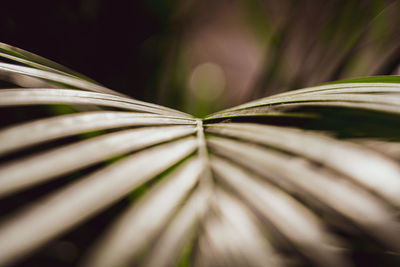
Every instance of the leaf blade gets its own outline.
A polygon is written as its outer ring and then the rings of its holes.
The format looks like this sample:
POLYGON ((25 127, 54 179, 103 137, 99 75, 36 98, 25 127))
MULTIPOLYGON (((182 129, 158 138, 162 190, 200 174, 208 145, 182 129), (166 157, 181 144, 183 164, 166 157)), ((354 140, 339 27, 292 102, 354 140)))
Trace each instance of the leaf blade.
POLYGON ((38 120, 9 127, 0 131, 0 140, 4 140, 0 144, 0 155, 26 147, 55 139, 78 134, 88 131, 110 129, 122 127, 144 126, 189 124, 190 125, 196 124, 192 120, 176 118, 172 116, 163 116, 144 113, 118 112, 114 111, 98 111, 96 112, 83 112, 75 114, 59 116, 52 118, 38 120))
POLYGON ((22 211, 17 215, 0 225, 0 247, 5 248, 0 251, 0 264, 7 264, 30 252, 51 239, 66 231, 80 222, 92 216, 124 196, 138 186, 191 153, 195 148, 196 142, 192 137, 172 143, 156 147, 128 157, 121 162, 110 166, 83 179, 42 200, 35 205, 22 211), (171 156, 170 150, 175 151, 171 156))
POLYGON ((171 140, 194 133, 195 127, 175 126, 167 126, 152 128, 127 130, 105 135, 99 137, 86 140, 25 158, 0 166, 0 196, 8 195, 29 187, 55 178, 59 176, 105 160, 109 158, 130 152, 148 146, 171 140))

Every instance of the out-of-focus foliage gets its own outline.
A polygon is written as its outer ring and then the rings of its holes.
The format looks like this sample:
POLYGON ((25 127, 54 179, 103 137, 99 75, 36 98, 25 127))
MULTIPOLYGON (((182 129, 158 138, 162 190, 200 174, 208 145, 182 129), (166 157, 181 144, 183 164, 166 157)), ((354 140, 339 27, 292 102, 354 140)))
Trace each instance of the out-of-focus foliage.
MULTIPOLYGON (((204 107, 192 91, 187 94, 186 110, 200 115, 204 115, 219 108, 238 104, 256 98, 275 93, 318 84, 329 81, 359 76, 397 74, 400 51, 398 38, 400 31, 398 27, 400 6, 393 1, 269 1, 246 0, 248 1, 202 1, 196 5, 191 16, 191 24, 186 25, 182 34, 182 41, 173 54, 168 67, 178 66, 173 73, 164 72, 172 84, 174 79, 179 79, 178 84, 194 89, 190 81, 196 73, 196 69, 206 62, 222 69, 224 82, 224 88, 214 91, 207 103, 215 101, 212 107, 204 107)), ((173 86, 167 86, 163 91, 174 92, 173 86)), ((179 92, 185 92, 184 88, 179 88, 179 92)))

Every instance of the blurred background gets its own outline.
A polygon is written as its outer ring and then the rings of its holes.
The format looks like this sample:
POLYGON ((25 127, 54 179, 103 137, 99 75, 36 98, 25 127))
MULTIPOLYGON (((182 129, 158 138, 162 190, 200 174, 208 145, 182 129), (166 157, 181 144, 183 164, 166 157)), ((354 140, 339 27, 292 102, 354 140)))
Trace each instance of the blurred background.
POLYGON ((387 0, 286 0, 282 1, 264 0, 150 0, 122 1, 100 0, 71 0, 39 1, 10 1, 2 7, 2 15, 0 19, 0 41, 33 52, 62 64, 86 75, 108 87, 139 99, 172 107, 200 116, 257 98, 288 90, 314 85, 333 80, 362 76, 399 73, 398 63, 400 59, 400 9, 397 1, 387 0))

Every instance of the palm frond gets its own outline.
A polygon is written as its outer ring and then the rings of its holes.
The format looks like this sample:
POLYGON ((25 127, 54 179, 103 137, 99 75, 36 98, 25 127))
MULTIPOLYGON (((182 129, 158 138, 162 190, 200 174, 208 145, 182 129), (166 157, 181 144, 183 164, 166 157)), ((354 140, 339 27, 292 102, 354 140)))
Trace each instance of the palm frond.
POLYGON ((65 105, 73 106, 73 114, 55 114, 9 125, 0 130, 0 265, 19 264, 56 240, 61 240, 101 214, 115 208, 115 204, 123 200, 128 203, 123 211, 108 217, 106 230, 99 229, 87 248, 80 246, 78 240, 71 242, 81 249, 74 263, 89 266, 114 266, 134 264, 141 266, 169 266, 193 264, 197 266, 295 266, 309 264, 324 266, 351 266, 357 254, 371 254, 384 264, 398 265, 400 252, 400 226, 398 217, 400 202, 399 132, 400 112, 400 85, 395 77, 347 81, 293 91, 261 99, 198 119, 179 111, 129 98, 99 85, 61 66, 19 49, 0 44, 0 56, 26 65, 0 63, 1 72, 15 77, 7 80, 16 86, 0 90, 0 108, 65 105), (17 82, 20 77, 32 77, 54 87, 38 88, 36 83, 17 82))

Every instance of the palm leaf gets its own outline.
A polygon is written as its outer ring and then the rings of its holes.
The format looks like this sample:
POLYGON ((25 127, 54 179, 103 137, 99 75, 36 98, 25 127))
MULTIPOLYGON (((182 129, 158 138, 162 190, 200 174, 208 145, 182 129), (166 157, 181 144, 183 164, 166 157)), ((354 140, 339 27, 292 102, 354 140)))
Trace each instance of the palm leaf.
MULTIPOLYGON (((68 69, 22 50, 1 44, 0 56, 26 65, 0 63, 0 68, 15 86, 0 90, 0 107, 10 109, 21 107, 54 107, 70 104, 72 114, 52 115, 9 125, 0 130, 0 206, 2 210, 0 228, 0 266, 27 261, 42 248, 78 229, 108 210, 114 210, 116 204, 124 200, 129 204, 115 215, 107 217, 108 223, 105 232, 98 230, 99 238, 92 238, 90 247, 80 249, 74 263, 89 266, 117 266, 121 265, 160 266, 188 265, 205 266, 280 266, 310 264, 324 266, 347 266, 357 262, 357 255, 371 255, 383 264, 398 265, 400 253, 400 227, 398 215, 400 204, 399 129, 400 115, 400 86, 396 77, 352 80, 293 91, 261 99, 213 114, 201 120, 179 111, 133 99, 103 87, 68 69), (22 77, 35 78, 33 84, 17 82, 22 77), (37 80, 51 86, 38 89, 37 80)), ((82 247, 77 240, 75 246, 82 247)))

